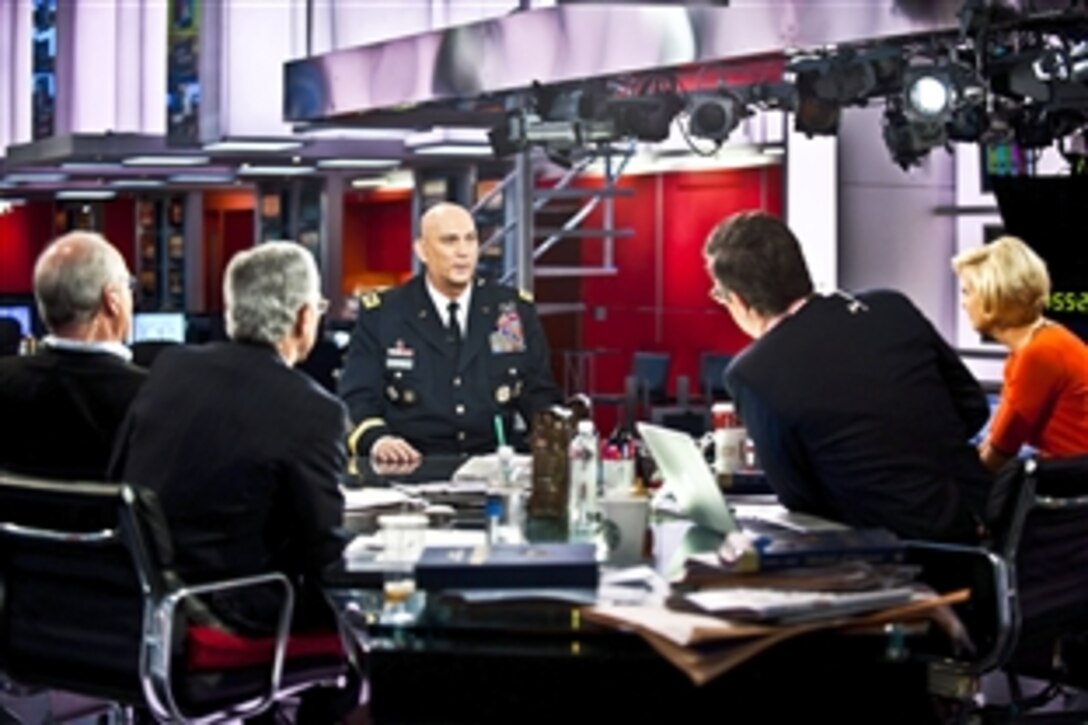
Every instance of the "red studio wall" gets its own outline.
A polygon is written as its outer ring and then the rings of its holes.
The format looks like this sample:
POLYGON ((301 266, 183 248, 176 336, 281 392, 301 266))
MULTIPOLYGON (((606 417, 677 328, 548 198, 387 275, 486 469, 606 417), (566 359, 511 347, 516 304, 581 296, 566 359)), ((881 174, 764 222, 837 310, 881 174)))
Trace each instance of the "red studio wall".
POLYGON ((33 202, 12 207, 7 213, 0 215, 0 294, 27 294, 32 292, 32 277, 34 264, 39 253, 52 238, 52 202, 33 202))
MULTIPOLYGON (((782 210, 781 169, 777 165, 750 169, 672 173, 625 177, 620 185, 634 189, 634 196, 617 198, 615 206, 615 228, 631 228, 635 236, 615 240, 616 276, 586 277, 582 283, 582 299, 586 306, 582 322, 582 347, 596 349, 593 393, 621 393, 634 351, 664 351, 672 354, 668 389, 674 394, 677 376, 687 375, 693 392, 698 391, 698 365, 701 352, 738 353, 750 340, 735 326, 726 311, 709 298, 710 281, 705 270, 702 251, 706 236, 720 220, 738 211, 758 208, 779 216, 782 210)), ((598 265, 601 253, 599 244, 583 244, 583 262, 598 265)))

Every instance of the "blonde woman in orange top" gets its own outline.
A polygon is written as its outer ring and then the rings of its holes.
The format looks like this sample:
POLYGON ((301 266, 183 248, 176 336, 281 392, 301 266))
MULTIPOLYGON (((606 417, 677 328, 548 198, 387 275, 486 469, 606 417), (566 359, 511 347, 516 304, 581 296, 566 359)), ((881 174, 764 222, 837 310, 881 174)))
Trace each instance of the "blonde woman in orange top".
POLYGON ((1002 395, 987 438, 979 446, 980 458, 994 472, 1016 455, 1025 442, 1047 457, 1069 457, 1088 453, 1088 345, 1067 328, 1043 316, 1051 285, 1045 263, 1020 239, 1006 235, 989 244, 960 254, 951 261, 961 284, 961 302, 974 328, 1010 348, 1005 367, 1002 395))

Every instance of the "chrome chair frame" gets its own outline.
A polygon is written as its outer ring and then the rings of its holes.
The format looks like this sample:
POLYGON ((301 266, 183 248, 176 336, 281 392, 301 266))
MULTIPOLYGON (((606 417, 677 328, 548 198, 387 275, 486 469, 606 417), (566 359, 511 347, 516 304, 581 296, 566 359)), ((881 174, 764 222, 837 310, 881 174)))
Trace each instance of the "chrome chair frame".
MULTIPOLYGON (((157 720, 180 722, 210 723, 256 715, 280 698, 317 683, 313 681, 297 683, 287 688, 282 687, 286 650, 294 604, 294 595, 290 581, 279 572, 189 586, 168 584, 151 553, 137 506, 137 495, 133 487, 125 484, 109 484, 57 482, 0 474, 0 488, 49 496, 61 501, 66 497, 78 496, 101 505, 116 501, 117 525, 106 529, 82 531, 25 524, 10 518, 9 511, 0 511, 0 546, 5 540, 23 542, 30 545, 46 543, 64 547, 100 549, 106 546, 121 546, 129 555, 140 594, 142 617, 137 678, 142 696, 125 705, 146 707, 157 720), (274 584, 283 591, 275 634, 274 652, 266 686, 259 692, 227 706, 221 705, 210 712, 193 713, 184 710, 174 689, 175 624, 179 609, 190 598, 217 592, 274 584)), ((89 681, 81 690, 70 683, 51 682, 48 675, 25 682, 20 681, 18 664, 9 675, 23 684, 67 689, 81 694, 112 699, 89 681)), ((0 637, 0 655, 8 661, 8 640, 0 637)), ((0 595, 0 614, 6 619, 4 598, 0 595)), ((0 592, 8 571, 0 570, 0 592)))
MULTIPOLYGON (((979 678, 990 673, 1005 672, 1014 701, 1007 708, 1020 714, 1040 703, 1021 696, 1015 679, 1020 673, 1038 676, 1025 666, 1020 648, 1025 645, 1025 623, 1033 612, 1025 612, 1025 595, 1032 596, 1031 582, 1022 577, 1022 559, 1033 552, 1025 548, 1025 533, 1029 530, 1028 519, 1032 513, 1074 512, 1081 509, 1088 518, 1088 456, 1075 459, 1041 461, 1032 457, 1019 463, 1017 469, 1008 471, 1012 487, 999 515, 990 524, 994 527, 987 545, 975 547, 912 541, 914 549, 941 557, 972 557, 989 567, 990 579, 982 588, 990 591, 972 592, 975 607, 986 607, 982 636, 989 644, 969 657, 955 656, 935 659, 931 666, 931 689, 936 693, 970 700, 977 692, 979 678), (1047 482, 1061 476, 1065 490, 1055 493, 1047 482)), ((1067 582, 1059 582, 1076 596, 1079 611, 1061 626, 1071 627, 1065 634, 1088 631, 1088 597, 1081 606, 1078 593, 1085 589, 1088 576, 1078 579, 1074 577, 1067 582)), ((1046 636, 1041 643, 1051 649, 1051 663, 1044 674, 1054 683, 1062 684, 1062 678, 1069 675, 1061 661, 1061 637, 1052 641, 1046 636)))

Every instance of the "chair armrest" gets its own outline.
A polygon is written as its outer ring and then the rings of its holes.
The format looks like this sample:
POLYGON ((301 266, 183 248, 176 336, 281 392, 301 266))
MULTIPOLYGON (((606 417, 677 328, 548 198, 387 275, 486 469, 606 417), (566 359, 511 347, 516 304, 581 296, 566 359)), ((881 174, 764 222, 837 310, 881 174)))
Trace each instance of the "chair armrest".
POLYGON ((1068 508, 1088 506, 1088 455, 1073 458, 1059 459, 1030 459, 1024 463, 1025 474, 1035 480, 1035 490, 1036 506, 1042 508, 1068 508))
POLYGON ((922 579, 938 590, 968 587, 972 590, 968 604, 957 607, 957 612, 963 619, 976 648, 973 659, 964 663, 972 671, 979 674, 999 668, 1008 658, 1014 648, 1020 624, 1019 606, 1014 569, 1003 557, 985 547, 912 540, 906 542, 909 560, 923 566, 922 579))
POLYGON ((188 598, 206 594, 223 592, 273 584, 281 585, 284 593, 275 634, 275 645, 267 695, 263 695, 249 708, 235 714, 247 716, 261 712, 272 703, 280 686, 294 604, 294 591, 286 575, 276 572, 178 587, 168 592, 147 615, 141 659, 141 682, 148 699, 154 709, 163 709, 155 715, 169 718, 173 721, 189 721, 192 716, 181 712, 173 692, 171 675, 173 654, 174 619, 178 606, 188 598))

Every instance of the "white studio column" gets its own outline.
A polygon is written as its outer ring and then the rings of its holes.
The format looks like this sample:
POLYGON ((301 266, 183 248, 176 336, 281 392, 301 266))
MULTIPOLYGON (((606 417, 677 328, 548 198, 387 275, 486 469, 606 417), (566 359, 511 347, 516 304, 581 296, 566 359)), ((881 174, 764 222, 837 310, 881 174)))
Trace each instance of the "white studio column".
POLYGON ((57 95, 56 134, 117 132, 126 133, 161 134, 165 131, 166 65, 166 4, 164 0, 74 0, 57 4, 57 95))
POLYGON ((8 145, 24 143, 31 141, 31 124, 33 83, 32 78, 32 44, 33 28, 31 0, 8 0, 0 3, 0 157, 8 145))

